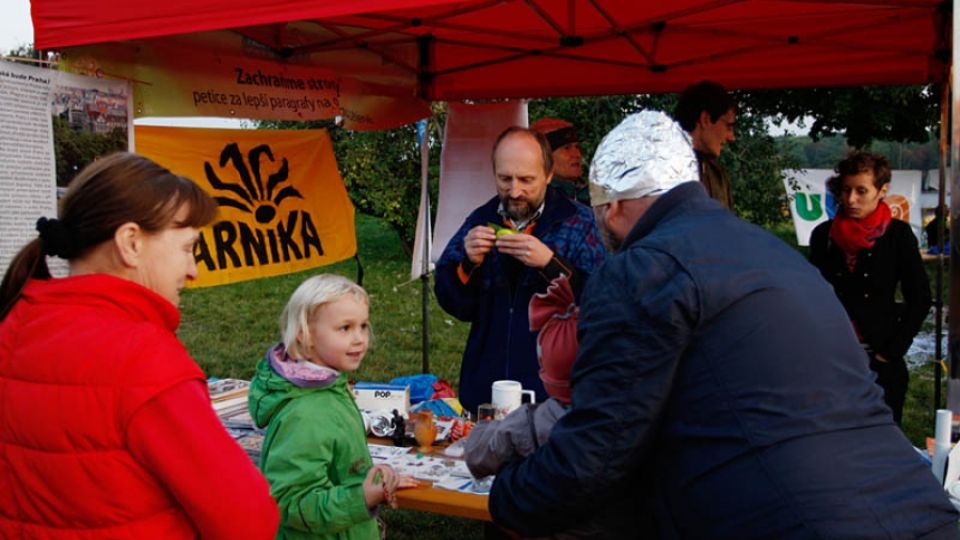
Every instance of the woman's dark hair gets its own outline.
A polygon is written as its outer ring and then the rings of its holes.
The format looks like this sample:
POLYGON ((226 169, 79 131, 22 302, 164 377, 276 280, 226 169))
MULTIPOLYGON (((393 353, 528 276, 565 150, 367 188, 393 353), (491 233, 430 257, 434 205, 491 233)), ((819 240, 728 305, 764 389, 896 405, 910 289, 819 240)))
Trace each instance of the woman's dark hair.
POLYGON ((19 298, 29 278, 48 280, 51 276, 44 256, 51 255, 71 260, 81 257, 92 248, 110 239, 122 224, 133 222, 148 233, 158 232, 167 227, 201 227, 212 221, 218 206, 201 188, 185 177, 178 176, 154 162, 136 154, 121 152, 97 160, 82 170, 70 184, 59 205, 59 219, 40 218, 37 223, 39 237, 26 244, 11 262, 0 286, 0 321, 5 317, 19 298), (183 206, 189 209, 184 221, 173 222, 175 215, 183 206))
POLYGON ((836 174, 827 180, 827 188, 839 205, 843 183, 843 178, 851 176, 855 176, 862 173, 871 172, 874 177, 874 185, 878 190, 891 181, 891 170, 887 160, 884 156, 865 151, 854 151, 849 153, 847 157, 838 163, 834 170, 836 174))

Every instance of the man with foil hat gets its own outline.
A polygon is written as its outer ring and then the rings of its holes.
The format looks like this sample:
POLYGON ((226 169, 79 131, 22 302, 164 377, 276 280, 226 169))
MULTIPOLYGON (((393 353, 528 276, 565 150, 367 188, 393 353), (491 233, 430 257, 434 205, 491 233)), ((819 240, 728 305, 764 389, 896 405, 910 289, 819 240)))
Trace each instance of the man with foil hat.
MULTIPOLYGON (((548 441, 527 459, 511 462, 498 472, 489 500, 493 520, 526 536, 549 534, 613 504, 627 505, 636 517, 652 510, 660 538, 958 538, 957 515, 929 470, 896 426, 868 369, 868 360, 830 286, 797 252, 765 231, 739 219, 708 197, 697 179, 696 160, 684 131, 662 112, 643 111, 626 119, 601 142, 590 169, 591 195, 600 228, 615 253, 593 274, 582 295, 579 328, 580 350, 572 372, 572 408, 555 426, 548 441)), ((645 533, 625 528, 620 538, 635 538, 645 533)))
POLYGON ((587 183, 583 176, 582 151, 580 145, 580 139, 573 124, 567 121, 556 118, 545 117, 535 121, 530 127, 544 135, 549 143, 552 153, 554 165, 554 175, 550 187, 558 191, 568 198, 590 206, 590 197, 587 183))

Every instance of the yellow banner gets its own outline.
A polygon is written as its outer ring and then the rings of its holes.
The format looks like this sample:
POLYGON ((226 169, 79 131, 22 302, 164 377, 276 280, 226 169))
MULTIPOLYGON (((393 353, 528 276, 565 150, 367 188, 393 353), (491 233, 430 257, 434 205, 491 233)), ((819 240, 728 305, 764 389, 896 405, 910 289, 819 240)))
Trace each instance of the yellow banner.
POLYGON ((177 174, 191 178, 206 190, 219 204, 219 214, 213 224, 201 230, 200 239, 195 250, 200 275, 190 286, 204 287, 284 274, 327 265, 353 256, 356 252, 354 209, 339 173, 330 138, 326 130, 252 130, 206 129, 135 126, 135 140, 137 152, 156 161, 177 174))
POLYGON ((367 130, 397 127, 430 115, 428 103, 414 96, 412 88, 390 84, 362 82, 342 75, 305 57, 294 60, 278 59, 230 34, 213 33, 194 37, 185 36, 125 43, 73 47, 62 52, 60 69, 89 76, 128 79, 134 83, 134 116, 139 117, 164 116, 209 116, 233 118, 306 121, 341 117, 349 129, 367 130))

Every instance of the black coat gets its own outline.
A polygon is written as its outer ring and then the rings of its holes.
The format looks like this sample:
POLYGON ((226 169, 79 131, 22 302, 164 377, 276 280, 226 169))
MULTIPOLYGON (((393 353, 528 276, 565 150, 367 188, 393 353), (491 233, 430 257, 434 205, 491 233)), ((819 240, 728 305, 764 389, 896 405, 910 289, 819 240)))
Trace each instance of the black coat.
POLYGON ((904 222, 894 219, 872 248, 860 251, 853 273, 848 270, 843 253, 829 236, 832 219, 817 226, 811 234, 809 258, 831 285, 860 334, 862 340, 873 351, 888 360, 900 359, 905 355, 928 313, 931 303, 929 282, 921 260, 917 241, 909 226, 904 222), (902 291, 903 303, 896 302, 896 292, 898 283, 902 291))

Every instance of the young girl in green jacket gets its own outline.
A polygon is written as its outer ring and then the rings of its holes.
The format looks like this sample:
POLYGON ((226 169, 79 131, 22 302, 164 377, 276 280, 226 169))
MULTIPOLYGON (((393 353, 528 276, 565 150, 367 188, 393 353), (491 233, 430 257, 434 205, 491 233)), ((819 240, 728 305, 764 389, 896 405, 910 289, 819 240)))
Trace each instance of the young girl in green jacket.
POLYGON ((380 537, 375 515, 377 506, 384 501, 394 504, 393 492, 398 488, 416 485, 412 478, 400 477, 387 465, 373 466, 368 451, 363 421, 348 387, 345 373, 357 370, 369 344, 369 298, 361 287, 343 277, 323 274, 308 279, 294 292, 281 316, 282 342, 271 348, 259 363, 249 393, 249 409, 258 426, 267 426, 259 464, 271 487, 271 492, 280 507, 281 519, 277 539, 310 539, 327 538, 376 539, 380 537))

